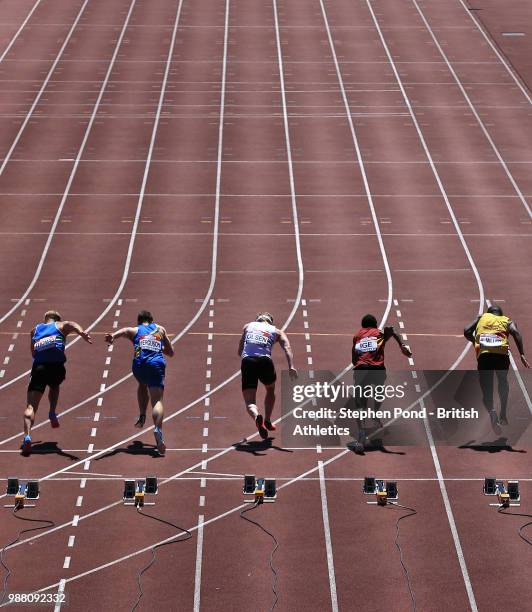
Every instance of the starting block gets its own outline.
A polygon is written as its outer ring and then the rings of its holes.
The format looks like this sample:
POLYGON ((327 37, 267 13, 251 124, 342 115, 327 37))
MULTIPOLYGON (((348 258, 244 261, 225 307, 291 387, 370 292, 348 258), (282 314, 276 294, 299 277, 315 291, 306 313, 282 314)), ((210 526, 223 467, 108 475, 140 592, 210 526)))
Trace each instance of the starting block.
POLYGON ((276 480, 262 477, 257 478, 253 475, 245 475, 243 488, 244 500, 245 503, 254 503, 258 504, 275 502, 277 495, 276 480))
POLYGON ((497 503, 490 503, 490 506, 493 506, 507 508, 511 506, 520 506, 520 502, 519 481, 515 480, 507 480, 509 481, 498 480, 494 477, 486 477, 484 481, 483 491, 484 495, 497 497, 497 503))
POLYGON ((143 507, 146 505, 155 505, 155 502, 146 502, 146 495, 156 495, 158 492, 157 478, 154 476, 148 476, 144 479, 126 479, 124 482, 124 488, 123 497, 124 505, 139 507, 143 507))
POLYGON ((367 495, 376 495, 376 501, 368 501, 367 504, 375 504, 384 506, 389 502, 397 501, 398 497, 398 489, 396 481, 385 481, 381 479, 377 479, 374 477, 364 477, 363 493, 367 495))
POLYGON ((19 509, 36 507, 36 504, 32 503, 28 504, 26 500, 36 500, 40 498, 39 483, 37 480, 32 480, 25 482, 20 482, 18 478, 9 477, 7 483, 6 496, 14 496, 15 499, 14 504, 7 504, 3 507, 19 509))

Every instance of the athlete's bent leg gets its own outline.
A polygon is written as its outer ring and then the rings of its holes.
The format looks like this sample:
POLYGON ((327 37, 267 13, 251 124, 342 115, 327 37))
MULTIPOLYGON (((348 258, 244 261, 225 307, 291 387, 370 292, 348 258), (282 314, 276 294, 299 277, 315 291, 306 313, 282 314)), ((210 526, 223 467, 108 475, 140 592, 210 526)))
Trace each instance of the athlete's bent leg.
POLYGON ((501 423, 506 424, 508 423, 507 412, 507 408, 509 392, 508 374, 508 370, 496 370, 496 373, 498 381, 498 391, 500 402, 500 417, 501 423))
POLYGON ((165 454, 166 448, 163 437, 162 426, 164 415, 163 399, 164 391, 163 387, 150 387, 148 388, 151 401, 153 422, 155 427, 154 434, 158 452, 161 456, 165 454))
POLYGON ((266 390, 265 405, 265 417, 266 421, 270 422, 274 407, 276 398, 275 393, 275 381, 269 385, 265 385, 266 390))
POLYGON ((48 397, 49 401, 49 418, 52 428, 59 428, 59 422, 56 414, 56 410, 59 398, 60 389, 60 385, 54 385, 49 387, 48 397))
POLYGON ((31 433, 31 429, 33 425, 35 420, 35 416, 39 406, 40 401, 42 397, 43 393, 33 390, 29 390, 27 394, 27 405, 24 414, 24 432, 25 436, 29 436, 31 433))
POLYGON ((149 394, 151 401, 153 422, 156 428, 161 429, 162 427, 164 412, 163 402, 164 388, 162 387, 149 387, 149 394))
POLYGON ((145 423, 147 408, 149 400, 148 388, 146 384, 138 383, 137 395, 139 410, 139 417, 136 423, 135 422, 135 427, 142 428, 145 423))
POLYGON ((256 404, 256 396, 257 388, 248 388, 242 390, 243 396, 247 412, 254 421, 258 415, 258 408, 256 404))

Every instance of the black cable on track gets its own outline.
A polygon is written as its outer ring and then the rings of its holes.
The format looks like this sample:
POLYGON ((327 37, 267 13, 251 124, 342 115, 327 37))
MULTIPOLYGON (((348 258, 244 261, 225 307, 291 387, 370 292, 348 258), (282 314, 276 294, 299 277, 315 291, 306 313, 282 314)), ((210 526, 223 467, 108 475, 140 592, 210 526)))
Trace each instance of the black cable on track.
MULTIPOLYGON (((529 539, 522 533, 524 529, 532 525, 532 520, 530 520, 521 526, 518 530, 518 534, 521 539, 526 543, 532 546, 532 540, 529 539)), ((501 514, 511 516, 518 516, 532 519, 532 514, 519 513, 513 512, 504 512, 505 507, 500 507, 497 511, 501 514)))
POLYGON ((155 545, 151 548, 152 556, 148 564, 140 570, 137 576, 138 596, 136 601, 130 611, 133 612, 136 610, 144 594, 142 587, 142 575, 152 566, 155 561, 156 555, 156 550, 165 546, 180 542, 184 542, 192 538, 192 534, 189 530, 179 526, 171 522, 166 520, 141 511, 141 509, 137 506, 137 510, 138 514, 149 518, 177 529, 180 533, 173 538, 172 540, 155 545), (180 538, 184 532, 188 536, 182 539, 180 538))
POLYGON ((241 518, 257 526, 272 539, 274 543, 274 547, 270 555, 269 565, 273 575, 272 586, 272 591, 274 595, 274 601, 270 608, 270 612, 272 612, 278 603, 279 595, 277 588, 277 583, 278 575, 277 571, 273 565, 273 558, 279 546, 279 544, 275 536, 258 522, 246 517, 245 514, 257 508, 262 502, 256 502, 248 508, 242 510, 240 513, 241 518))
POLYGON ((394 502, 389 501, 386 507, 395 507, 404 509, 410 511, 406 514, 399 516, 396 522, 396 534, 395 543, 400 555, 400 562, 406 577, 409 592, 411 600, 412 612, 416 612, 416 602, 415 597, 411 583, 411 580, 409 572, 404 560, 403 552, 399 542, 399 525, 401 520, 417 514, 416 510, 410 507, 394 502))
POLYGON ((18 520, 35 523, 45 523, 40 526, 20 530, 15 540, 3 546, 0 552, 0 563, 6 572, 3 582, 3 586, 0 598, 0 606, 3 602, 7 594, 7 585, 9 578, 11 575, 11 570, 5 562, 5 554, 6 550, 14 545, 19 541, 23 534, 44 529, 47 527, 55 527, 55 523, 53 521, 46 519, 33 519, 20 516, 17 514, 21 510, 15 507, 12 513, 18 520))

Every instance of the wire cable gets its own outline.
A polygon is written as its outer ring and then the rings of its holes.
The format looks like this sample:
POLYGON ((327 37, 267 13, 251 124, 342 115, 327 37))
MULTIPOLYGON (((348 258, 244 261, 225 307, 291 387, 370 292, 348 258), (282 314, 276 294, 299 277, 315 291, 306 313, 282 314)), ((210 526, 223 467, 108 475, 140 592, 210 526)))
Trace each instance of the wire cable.
POLYGON ((44 529, 47 527, 55 527, 55 523, 53 521, 46 519, 33 519, 20 516, 16 513, 21 510, 15 506, 12 513, 18 520, 35 523, 45 523, 40 526, 20 530, 16 538, 5 546, 3 546, 0 552, 0 563, 1 565, 7 573, 4 577, 2 591, 0 599, 0 604, 4 603, 4 600, 7 594, 7 584, 12 572, 5 561, 5 552, 19 541, 23 534, 44 529))
POLYGON ((165 546, 181 542, 185 542, 193 537, 191 532, 187 529, 179 526, 169 521, 141 511, 138 505, 136 508, 138 514, 152 519, 156 521, 172 527, 181 532, 169 541, 154 545, 151 550, 152 556, 148 564, 140 570, 137 576, 138 597, 135 603, 131 609, 131 612, 134 612, 137 608, 144 594, 142 587, 142 575, 152 566, 155 561, 156 555, 156 550, 165 546), (184 532, 187 536, 186 538, 180 539, 184 532))
MULTIPOLYGON (((530 540, 522 533, 524 529, 532 525, 532 520, 522 525, 518 530, 518 534, 521 539, 528 544, 532 546, 532 540, 530 540)), ((518 516, 532 519, 532 515, 530 514, 511 512, 504 512, 504 507, 501 506, 498 510, 500 514, 512 516, 518 516)))
POLYGON ((241 518, 257 526, 272 539, 274 543, 274 547, 270 555, 269 564, 273 576, 272 583, 272 591, 274 595, 274 600, 272 605, 270 608, 270 612, 272 612, 278 603, 279 595, 277 588, 278 573, 273 564, 273 558, 279 546, 279 544, 275 536, 258 522, 243 515, 257 508, 262 502, 256 502, 248 508, 242 510, 240 513, 241 518))
POLYGON ((408 517, 416 515, 417 511, 410 507, 394 502, 388 501, 387 507, 393 506, 410 511, 406 514, 399 516, 396 522, 396 532, 395 545, 399 551, 401 564, 406 577, 407 583, 412 605, 412 612, 416 612, 416 601, 411 582, 411 578, 407 567, 404 561, 403 551, 400 545, 399 540, 400 531, 399 530, 400 521, 408 517))

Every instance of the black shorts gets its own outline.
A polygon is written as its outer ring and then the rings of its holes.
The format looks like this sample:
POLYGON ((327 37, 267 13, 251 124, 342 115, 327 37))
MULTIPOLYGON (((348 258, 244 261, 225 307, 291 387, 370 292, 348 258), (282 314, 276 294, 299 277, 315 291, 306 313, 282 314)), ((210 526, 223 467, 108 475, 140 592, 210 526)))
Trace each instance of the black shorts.
POLYGON ((268 357, 246 357, 242 359, 241 367, 242 381, 242 389, 257 389, 259 379, 264 385, 270 385, 276 381, 276 371, 272 359, 268 357))
POLYGON ((477 369, 480 371, 485 370, 509 370, 510 362, 509 356, 504 354, 492 353, 482 353, 478 359, 477 369))
POLYGON ((35 363, 32 368, 28 387, 28 391, 36 391, 42 393, 44 393, 46 386, 54 387, 59 385, 64 381, 66 374, 64 363, 35 363))

